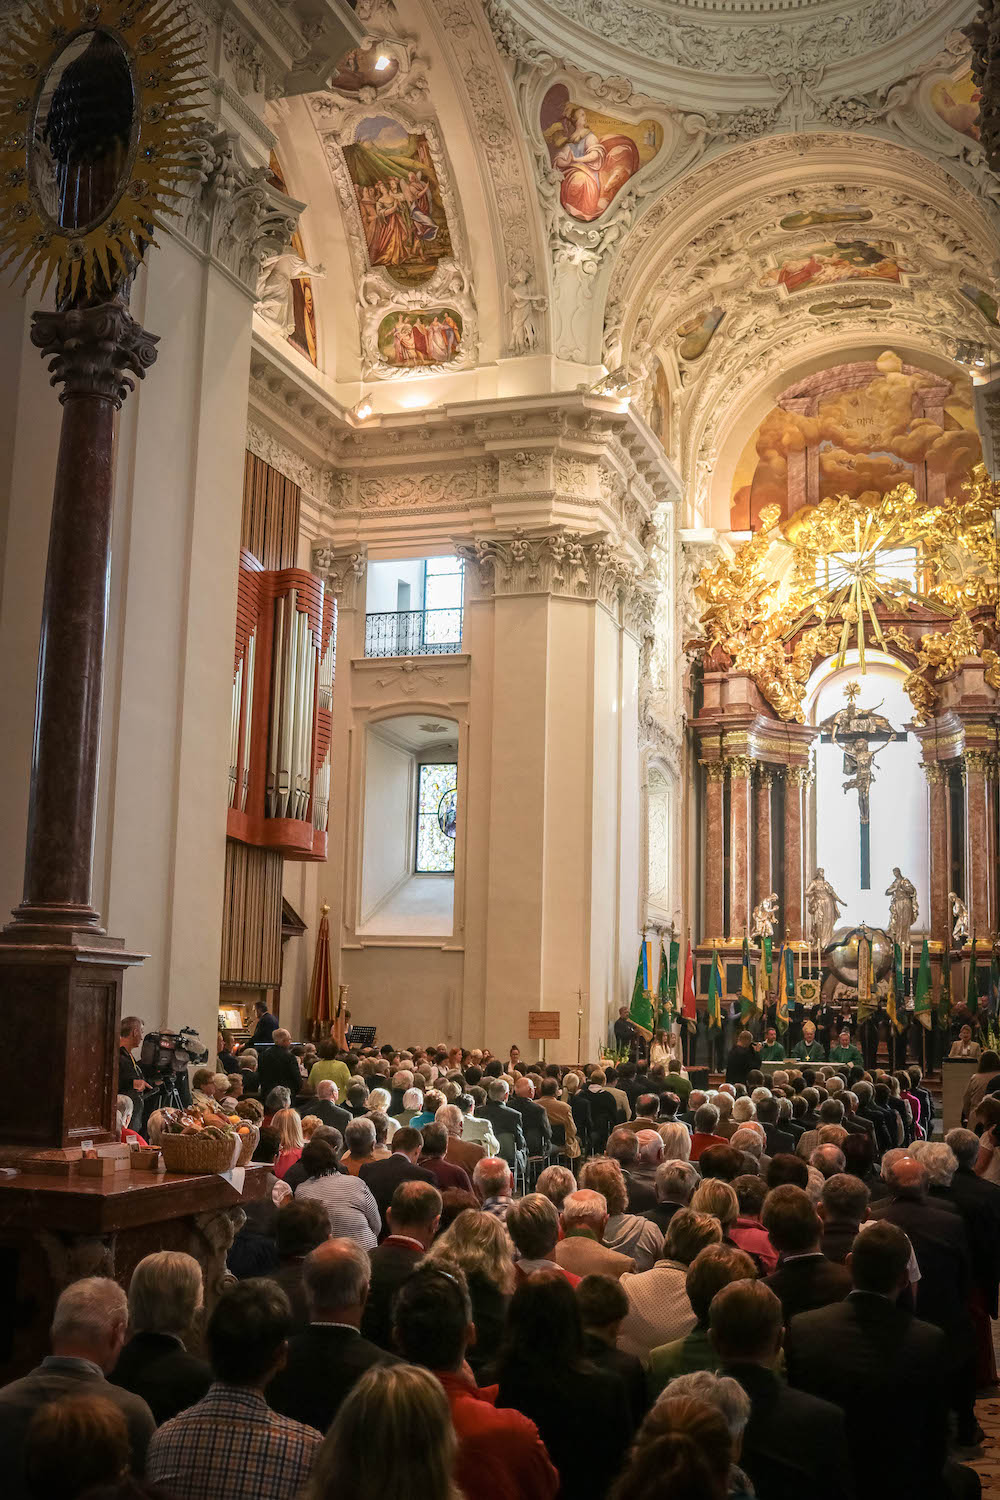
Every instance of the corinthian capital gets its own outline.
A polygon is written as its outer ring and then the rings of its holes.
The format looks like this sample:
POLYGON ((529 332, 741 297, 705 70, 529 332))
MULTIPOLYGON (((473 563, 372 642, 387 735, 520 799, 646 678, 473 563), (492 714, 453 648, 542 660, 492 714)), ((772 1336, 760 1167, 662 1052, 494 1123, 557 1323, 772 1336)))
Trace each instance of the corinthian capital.
POLYGON ((134 320, 121 302, 113 301, 93 306, 56 311, 37 311, 33 314, 31 340, 50 361, 51 385, 63 384, 60 401, 82 396, 99 396, 111 401, 118 410, 134 385, 131 374, 140 380, 156 360, 158 336, 147 332, 134 320))

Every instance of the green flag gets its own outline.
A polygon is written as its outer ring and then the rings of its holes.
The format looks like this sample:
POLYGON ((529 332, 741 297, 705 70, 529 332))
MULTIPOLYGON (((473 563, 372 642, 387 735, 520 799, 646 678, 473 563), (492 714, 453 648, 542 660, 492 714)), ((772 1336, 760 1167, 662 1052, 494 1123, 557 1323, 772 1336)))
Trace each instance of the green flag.
POLYGON ((775 1023, 777 1030, 784 1034, 789 1023, 789 1011, 794 1005, 795 988, 794 979, 794 954, 783 944, 779 956, 779 971, 778 994, 775 1012, 775 1023))
POLYGON ((753 1017, 756 1011, 756 1003, 750 967, 749 941, 745 935, 743 942, 742 959, 741 994, 741 1016, 744 1026, 753 1017))
POLYGON ((653 1010, 648 980, 649 962, 649 952, 647 942, 642 940, 628 1018, 647 1041, 651 1038, 653 1029, 653 1010))
POLYGON ((922 945, 915 996, 914 1015, 924 1028, 929 1028, 932 1022, 931 1009, 931 969, 928 940, 924 938, 922 945))
POLYGON ((673 1021, 676 1004, 676 968, 674 972, 674 986, 671 990, 669 966, 663 943, 661 938, 661 949, 659 957, 658 996, 656 1023, 657 1027, 669 1027, 673 1021))
POLYGON ((939 1029, 948 1030, 951 1022, 952 1001, 950 967, 950 934, 947 934, 943 948, 937 1009, 937 1018, 939 1029))
POLYGON ((979 999, 977 968, 977 939, 973 937, 969 966, 966 1000, 966 1006, 973 1020, 978 1017, 979 999))
POLYGON ((668 990, 671 998, 673 1011, 676 1015, 678 992, 678 972, 680 943, 678 938, 672 937, 669 948, 668 990))
POLYGON ((766 935, 763 940, 763 948, 764 962, 767 975, 770 977, 772 973, 772 937, 766 935))
POLYGON ((724 986, 719 957, 717 948, 713 947, 708 998, 708 1022, 710 1028, 722 1028, 722 1003, 724 986))
POLYGON ((869 1020, 875 1009, 874 978, 871 938, 864 935, 859 938, 858 948, 857 1023, 860 1025, 869 1020))

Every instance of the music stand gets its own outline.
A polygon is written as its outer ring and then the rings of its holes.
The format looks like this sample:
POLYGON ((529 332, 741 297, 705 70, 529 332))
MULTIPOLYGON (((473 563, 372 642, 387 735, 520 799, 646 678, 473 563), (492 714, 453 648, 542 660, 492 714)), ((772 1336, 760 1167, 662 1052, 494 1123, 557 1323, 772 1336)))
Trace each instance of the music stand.
POLYGON ((377 1028, 373 1026, 351 1026, 346 1033, 346 1040, 349 1046, 365 1047, 374 1045, 377 1028))

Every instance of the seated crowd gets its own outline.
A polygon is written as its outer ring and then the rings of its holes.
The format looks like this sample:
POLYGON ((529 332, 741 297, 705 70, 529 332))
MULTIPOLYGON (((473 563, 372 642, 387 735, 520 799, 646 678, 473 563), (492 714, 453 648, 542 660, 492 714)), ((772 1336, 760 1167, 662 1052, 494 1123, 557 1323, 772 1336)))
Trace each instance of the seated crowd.
MULTIPOLYGON (((931 1103, 919 1075, 866 1073, 857 1065, 808 1065, 698 1091, 679 1065, 564 1068, 447 1047, 340 1054, 331 1042, 297 1050, 278 1028, 274 1048, 239 1055, 237 1074, 195 1074, 195 1091, 226 1097, 261 1129, 255 1158, 269 1173, 228 1253, 228 1277, 205 1309, 201 1267, 182 1251, 157 1251, 135 1267, 127 1296, 114 1281, 93 1277, 70 1283, 56 1306, 48 1358, 0 1391, 0 1437, 11 1499, 365 1500, 588 1500, 792 1500, 978 1497, 981 1481, 962 1459, 980 1441, 975 1394, 997 1383, 990 1330, 1000 1284, 1000 1187, 983 1175, 984 1147, 969 1129, 930 1141, 931 1103)), ((142 1128, 155 1141, 155 1113, 142 1128)))

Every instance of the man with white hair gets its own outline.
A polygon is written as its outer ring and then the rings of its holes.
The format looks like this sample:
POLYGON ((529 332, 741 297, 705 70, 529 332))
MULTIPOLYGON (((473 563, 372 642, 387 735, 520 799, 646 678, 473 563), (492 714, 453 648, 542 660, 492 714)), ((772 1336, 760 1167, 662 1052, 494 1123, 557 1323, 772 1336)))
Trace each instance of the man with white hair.
POLYGON ((391 1087, 389 1113, 395 1117, 404 1107, 404 1096, 407 1090, 413 1087, 415 1082, 413 1072, 407 1068, 399 1068, 391 1078, 391 1087))
POLYGON ((561 1216, 563 1236, 554 1249, 555 1259, 562 1268, 577 1276, 600 1275, 617 1279, 626 1272, 635 1272, 636 1266, 635 1258, 607 1248, 602 1242, 609 1215, 607 1201, 603 1194, 591 1190, 581 1189, 568 1195, 564 1201, 561 1216))
POLYGON ((756 1119, 756 1105, 750 1097, 742 1097, 735 1101, 732 1108, 732 1119, 739 1126, 756 1119))
POLYGON ((708 1102, 708 1095, 704 1090, 692 1089, 689 1093, 686 1110, 678 1117, 693 1130, 695 1113, 702 1105, 708 1102))
POLYGON ((458 1104, 446 1104, 437 1110, 434 1122, 445 1126, 448 1138, 446 1152, 446 1161, 464 1170, 470 1179, 479 1161, 489 1154, 483 1146, 473 1141, 463 1139, 464 1135, 465 1116, 458 1104))
POLYGON ((258 1068, 259 1089, 262 1097, 278 1086, 287 1087, 293 1100, 301 1091, 303 1082, 298 1060, 291 1051, 292 1037, 286 1029, 280 1027, 273 1033, 273 1046, 261 1047, 258 1068))
POLYGON ((147 1448, 156 1424, 146 1401, 107 1380, 124 1345, 128 1322, 128 1303, 123 1289, 111 1278, 91 1277, 74 1282, 61 1293, 55 1308, 50 1334, 52 1351, 32 1372, 0 1389, 0 1451, 3 1455, 5 1479, 4 1500, 27 1500, 28 1493, 21 1456, 27 1429, 35 1412, 48 1403, 72 1396, 98 1396, 113 1403, 123 1414, 128 1430, 132 1472, 137 1476, 144 1474, 147 1448))
POLYGON ((322 1079, 317 1083, 315 1097, 309 1097, 296 1106, 300 1116, 315 1115, 326 1125, 338 1129, 343 1137, 353 1117, 348 1111, 340 1107, 338 1101, 339 1095, 337 1086, 332 1080, 322 1079))
POLYGON ((513 1180, 510 1168, 503 1159, 486 1157, 477 1164, 473 1174, 473 1185, 482 1202, 482 1210, 504 1222, 511 1205, 513 1180))
POLYGON ((410 1125, 413 1119, 420 1115, 424 1108, 424 1094, 420 1088, 415 1086, 407 1088, 403 1095, 402 1106, 393 1117, 401 1127, 410 1125))
POLYGON ((478 1113, 489 1122, 496 1138, 500 1144, 499 1152, 513 1169, 517 1158, 526 1163, 527 1147, 520 1114, 507 1105, 509 1086, 506 1080, 495 1078, 490 1081, 487 1091, 487 1102, 478 1113))
POLYGON ((700 1181, 698 1169, 686 1160, 675 1159, 662 1162, 657 1169, 655 1177, 656 1204, 643 1215, 655 1224, 664 1235, 674 1214, 680 1209, 688 1206, 692 1196, 700 1181))
POLYGON ((499 1143, 496 1139, 489 1120, 475 1115, 475 1100, 470 1092, 462 1092, 455 1102, 463 1114, 462 1139, 483 1147, 486 1155, 495 1156, 499 1150, 499 1143))
POLYGON ((743 1156, 745 1169, 749 1173, 759 1173, 766 1170, 763 1158, 764 1139, 761 1133, 749 1123, 736 1131, 728 1144, 743 1156))

